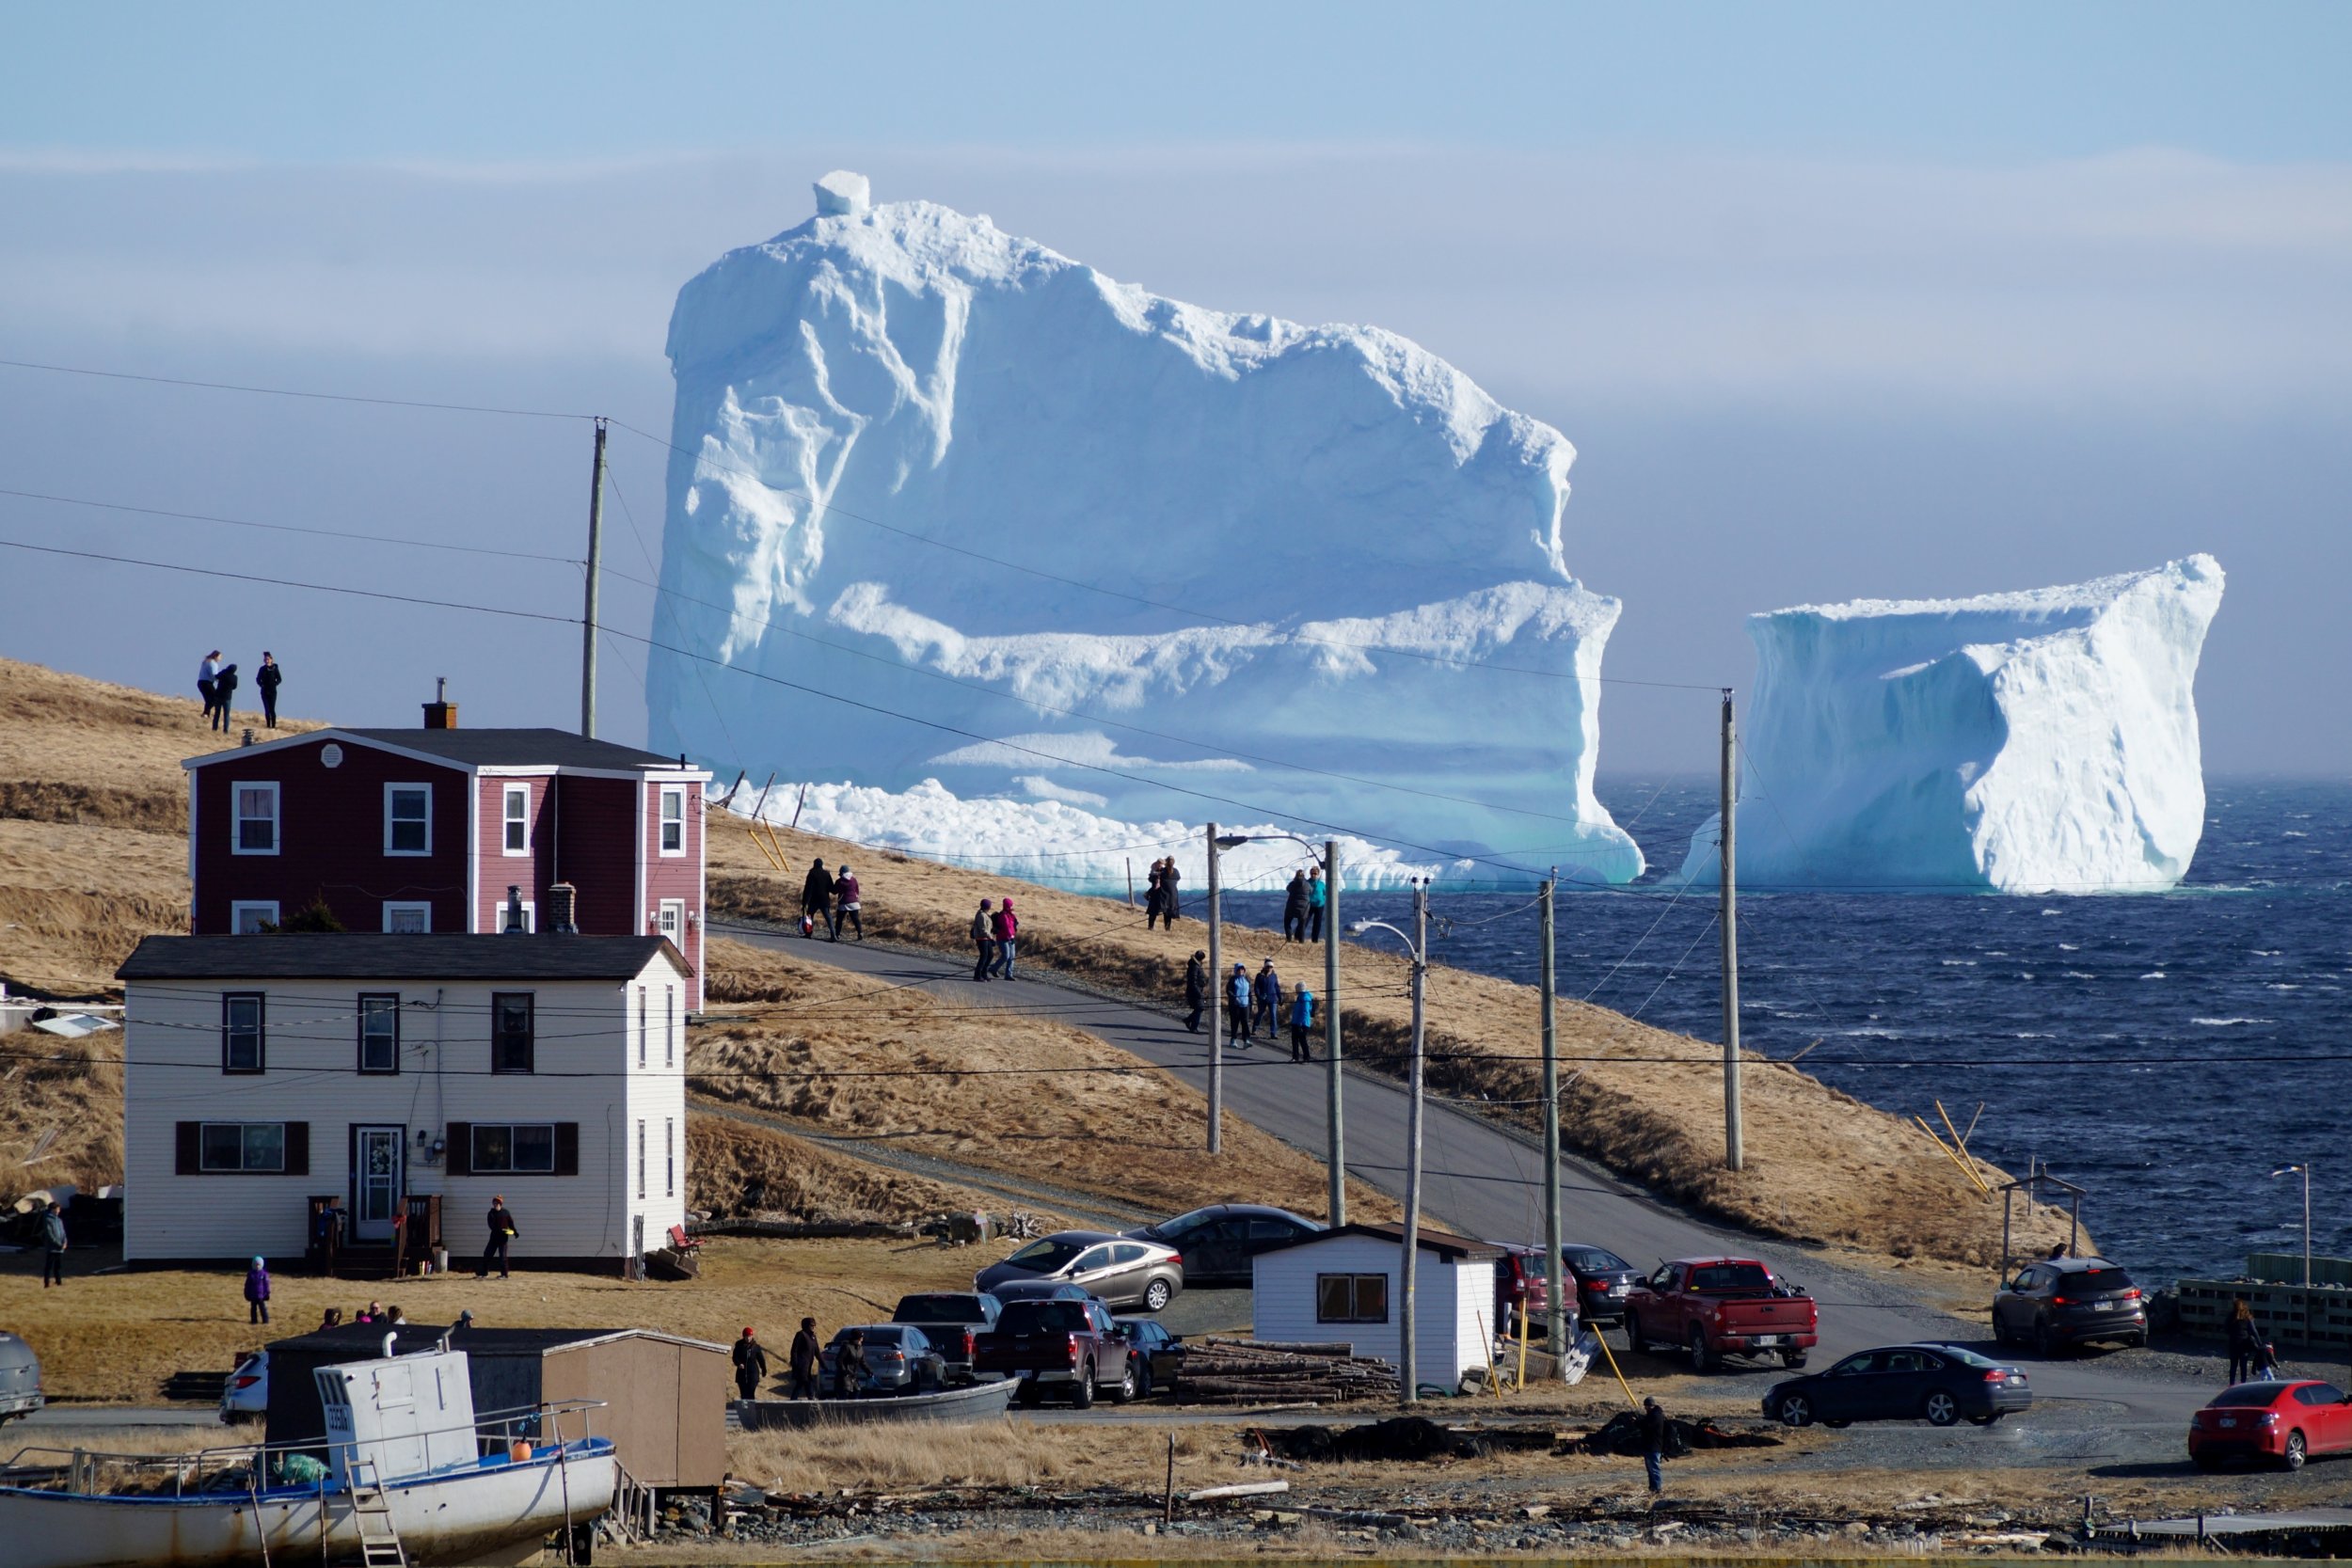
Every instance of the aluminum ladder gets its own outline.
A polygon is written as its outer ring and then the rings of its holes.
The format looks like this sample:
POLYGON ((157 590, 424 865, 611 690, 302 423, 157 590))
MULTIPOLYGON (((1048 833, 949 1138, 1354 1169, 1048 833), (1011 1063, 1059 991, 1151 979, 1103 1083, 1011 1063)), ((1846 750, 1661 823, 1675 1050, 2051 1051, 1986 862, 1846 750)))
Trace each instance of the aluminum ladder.
POLYGON ((354 1524, 359 1544, 361 1568, 409 1568, 408 1560, 397 1531, 374 1460, 354 1460, 348 1465, 346 1473, 354 1524))

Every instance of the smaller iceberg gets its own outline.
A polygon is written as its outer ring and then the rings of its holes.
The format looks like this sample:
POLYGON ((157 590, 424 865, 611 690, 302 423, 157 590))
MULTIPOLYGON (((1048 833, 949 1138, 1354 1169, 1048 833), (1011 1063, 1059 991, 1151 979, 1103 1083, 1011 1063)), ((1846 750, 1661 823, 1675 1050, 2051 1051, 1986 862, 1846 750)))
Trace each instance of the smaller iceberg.
MULTIPOLYGON (((2211 555, 2197 554, 2158 568, 2074 585, 1948 601, 1862 601, 1781 610, 1749 618, 1759 671, 1743 734, 1737 873, 1742 886, 2050 894, 2169 890, 2186 874, 2202 831, 2204 798, 2193 684, 2204 639, 2222 594, 2224 572, 2211 555)), ((1718 878, 1719 816, 1695 832, 1680 878, 1711 885, 1718 878)))

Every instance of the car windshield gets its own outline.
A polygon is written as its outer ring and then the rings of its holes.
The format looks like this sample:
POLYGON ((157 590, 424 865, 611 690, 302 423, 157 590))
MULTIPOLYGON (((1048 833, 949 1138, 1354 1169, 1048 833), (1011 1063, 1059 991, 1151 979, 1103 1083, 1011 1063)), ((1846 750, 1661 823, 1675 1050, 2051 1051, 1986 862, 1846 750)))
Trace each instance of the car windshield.
POLYGON ((2132 1288, 2134 1281, 2124 1270, 2118 1268, 2089 1269, 2077 1274, 2062 1275, 2058 1288, 2064 1292, 2097 1293, 2118 1291, 2132 1288))
POLYGON ((1769 1290, 1772 1284, 1769 1273, 1760 1263, 1745 1262, 1699 1266, 1692 1272, 1691 1289, 1697 1291, 1738 1290, 1769 1290))
POLYGON ((999 1332, 1018 1334, 1026 1332, 1076 1333, 1089 1332, 1092 1326, 1084 1304, 1072 1301, 1021 1302, 1008 1307, 999 1321, 999 1332))
POLYGON ((1630 1270, 1630 1265, 1611 1251, 1596 1247, 1581 1248, 1564 1248, 1564 1259, 1569 1267, 1583 1273, 1602 1273, 1630 1270))
POLYGON ((1968 1350, 1955 1345, 1940 1344, 1935 1347, 1935 1354, 1947 1357, 1965 1366, 1980 1369, 1992 1369, 2001 1364, 1968 1350))
POLYGON ((2225 1389, 2208 1402, 2207 1408, 2242 1407, 2265 1408, 2272 1404, 2287 1386, 2280 1383, 2264 1381, 2236 1385, 2225 1389))
POLYGON ((1060 1269, 1092 1243, 1078 1241, 1057 1240, 1049 1238, 1036 1241, 1018 1250, 1005 1260, 1009 1264, 1041 1274, 1050 1273, 1060 1269))
POLYGON ((902 1298, 894 1314, 894 1320, 900 1323, 974 1323, 984 1321, 986 1313, 977 1296, 967 1294, 918 1294, 902 1298))

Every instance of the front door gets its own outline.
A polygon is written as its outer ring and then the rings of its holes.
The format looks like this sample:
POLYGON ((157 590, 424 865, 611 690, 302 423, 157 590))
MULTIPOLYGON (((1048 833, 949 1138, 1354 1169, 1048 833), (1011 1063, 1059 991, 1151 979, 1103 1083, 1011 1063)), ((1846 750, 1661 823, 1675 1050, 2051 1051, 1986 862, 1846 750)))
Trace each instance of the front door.
POLYGON ((400 1126, 356 1125, 353 1129, 352 1154, 352 1238, 362 1243, 389 1243, 403 1196, 403 1166, 406 1128, 400 1126))

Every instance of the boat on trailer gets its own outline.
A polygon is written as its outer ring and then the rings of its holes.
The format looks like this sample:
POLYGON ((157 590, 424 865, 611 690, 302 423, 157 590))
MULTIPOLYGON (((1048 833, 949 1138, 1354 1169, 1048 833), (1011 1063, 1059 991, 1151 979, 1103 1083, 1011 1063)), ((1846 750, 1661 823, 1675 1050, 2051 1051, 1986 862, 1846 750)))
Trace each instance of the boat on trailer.
POLYGON ((619 1469, 611 1439, 585 1434, 589 1412, 602 1402, 570 1402, 476 1418, 465 1353, 443 1350, 326 1367, 315 1372, 326 1416, 326 1464, 306 1445, 248 1445, 181 1455, 120 1455, 39 1448, 21 1449, 0 1471, 0 1554, 10 1568, 277 1568, 290 1562, 356 1561, 419 1565, 519 1561, 537 1553, 549 1536, 569 1532, 603 1515, 614 1499, 619 1469), (582 1435, 564 1436, 565 1418, 575 1418, 582 1435))

